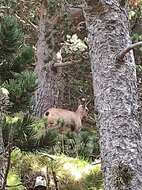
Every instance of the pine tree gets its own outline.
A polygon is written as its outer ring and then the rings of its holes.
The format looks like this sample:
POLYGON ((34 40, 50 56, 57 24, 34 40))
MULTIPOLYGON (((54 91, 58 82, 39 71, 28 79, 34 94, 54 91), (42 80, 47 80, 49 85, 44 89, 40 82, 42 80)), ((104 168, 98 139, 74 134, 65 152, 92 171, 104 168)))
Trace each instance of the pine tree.
POLYGON ((33 61, 34 52, 32 48, 24 44, 24 36, 19 27, 16 20, 13 16, 6 16, 1 19, 0 30, 0 91, 0 104, 1 108, 0 111, 1 115, 0 122, 0 151, 1 149, 0 156, 1 163, 0 166, 0 189, 5 189, 6 184, 6 180, 9 168, 10 154, 14 145, 22 145, 24 140, 25 143, 29 137, 33 132, 31 125, 32 121, 27 114, 27 115, 22 114, 22 112, 29 112, 30 104, 30 100, 31 94, 34 90, 36 86, 36 77, 32 71, 32 69, 29 69, 33 61), (20 110, 21 115, 15 116, 20 110))

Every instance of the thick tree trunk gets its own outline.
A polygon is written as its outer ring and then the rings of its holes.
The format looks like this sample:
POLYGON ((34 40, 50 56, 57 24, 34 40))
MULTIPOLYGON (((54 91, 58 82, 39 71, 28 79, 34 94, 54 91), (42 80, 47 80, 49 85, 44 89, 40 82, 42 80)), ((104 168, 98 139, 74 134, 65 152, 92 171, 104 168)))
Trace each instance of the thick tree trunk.
POLYGON ((7 167, 5 167, 4 152, 3 139, 2 134, 2 130, 0 125, 0 188, 1 190, 4 184, 5 178, 5 168, 7 167))
POLYGON ((55 28, 55 23, 49 20, 48 16, 47 15, 47 9, 44 3, 43 3, 41 12, 41 16, 39 26, 39 36, 37 44, 37 62, 35 70, 36 74, 37 72, 38 82, 38 87, 35 93, 34 100, 34 111, 37 116, 41 117, 49 107, 57 106, 61 104, 63 95, 64 87, 64 82, 63 78, 62 69, 60 68, 54 68, 53 65, 55 62, 55 57, 57 49, 55 46, 55 38, 56 32, 54 26, 55 28))
POLYGON ((103 0, 99 1, 95 0, 86 0, 84 10, 88 32, 91 64, 92 68, 94 93, 97 118, 97 124, 100 134, 100 140, 102 163, 102 168, 104 175, 104 184, 105 190, 115 190, 119 189, 126 190, 142 190, 142 168, 141 145, 141 131, 137 117, 137 96, 136 73, 134 58, 132 50, 126 54, 123 62, 118 62, 116 58, 117 56, 123 49, 131 44, 129 32, 128 18, 125 1, 113 0, 103 0))

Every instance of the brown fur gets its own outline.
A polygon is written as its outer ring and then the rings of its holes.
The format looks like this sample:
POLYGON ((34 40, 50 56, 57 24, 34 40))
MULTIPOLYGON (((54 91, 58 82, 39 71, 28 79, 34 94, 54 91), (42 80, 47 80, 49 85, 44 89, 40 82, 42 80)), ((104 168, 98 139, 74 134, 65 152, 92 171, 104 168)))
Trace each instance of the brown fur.
MULTIPOLYGON (((87 113, 86 106, 84 109, 83 105, 79 105, 77 110, 74 112, 75 111, 71 111, 64 109, 56 108, 52 108, 48 109, 46 113, 45 112, 45 116, 49 117, 48 118, 48 127, 55 127, 59 124, 57 124, 59 120, 63 120, 63 126, 61 127, 69 127, 72 131, 76 131, 77 132, 81 129, 82 125, 82 119, 86 117, 87 117, 87 113)), ((60 127, 59 125, 58 127, 60 127)))

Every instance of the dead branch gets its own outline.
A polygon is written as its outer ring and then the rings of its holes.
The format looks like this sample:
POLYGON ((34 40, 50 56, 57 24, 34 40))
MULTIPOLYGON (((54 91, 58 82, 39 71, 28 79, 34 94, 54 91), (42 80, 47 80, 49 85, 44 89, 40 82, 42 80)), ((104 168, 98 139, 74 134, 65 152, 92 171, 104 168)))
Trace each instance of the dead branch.
POLYGON ((19 17, 16 13, 15 15, 16 17, 21 23, 26 24, 26 22, 30 24, 28 25, 31 25, 36 31, 38 27, 34 24, 28 19, 27 19, 24 17, 25 20, 21 19, 20 16, 19 17))
POLYGON ((62 67, 72 65, 78 64, 82 61, 80 60, 76 61, 72 61, 62 62, 58 62, 54 64, 53 63, 53 67, 62 67))
POLYGON ((122 50, 118 55, 116 59, 117 60, 120 62, 122 62, 126 54, 131 50, 138 46, 142 45, 142 41, 140 42, 138 42, 131 45, 122 50))

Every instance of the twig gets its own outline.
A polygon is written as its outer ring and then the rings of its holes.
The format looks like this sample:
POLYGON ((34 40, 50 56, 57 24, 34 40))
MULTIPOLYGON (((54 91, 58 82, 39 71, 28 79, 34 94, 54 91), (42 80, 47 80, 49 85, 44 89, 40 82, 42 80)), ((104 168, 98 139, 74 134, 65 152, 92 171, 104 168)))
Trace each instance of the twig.
POLYGON ((30 24, 36 31, 38 27, 29 20, 25 18, 26 20, 26 21, 22 19, 16 14, 15 13, 16 18, 20 20, 20 22, 23 22, 21 23, 26 24, 26 22, 30 24))
POLYGON ((131 50, 138 46, 142 45, 142 41, 140 42, 138 42, 131 45, 127 47, 119 53, 116 59, 118 62, 122 62, 126 54, 131 50))

